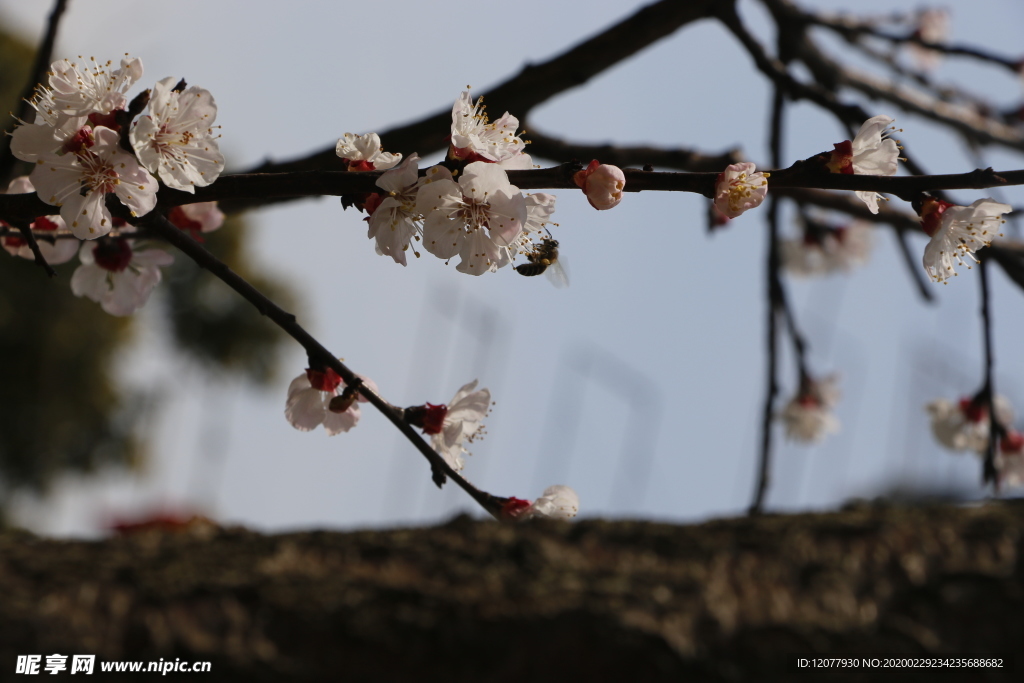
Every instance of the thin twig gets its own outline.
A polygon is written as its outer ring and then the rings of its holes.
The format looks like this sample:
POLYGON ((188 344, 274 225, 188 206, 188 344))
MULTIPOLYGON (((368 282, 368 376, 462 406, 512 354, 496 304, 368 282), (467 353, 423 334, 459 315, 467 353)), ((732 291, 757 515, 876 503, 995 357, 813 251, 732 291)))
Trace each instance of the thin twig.
POLYGON ((925 277, 919 262, 911 252, 907 239, 906 231, 902 229, 896 229, 895 234, 900 253, 910 275, 918 291, 926 301, 931 302, 935 301, 935 296, 929 282, 925 277))
POLYGON ((982 249, 978 254, 980 277, 980 288, 981 298, 980 307, 983 335, 984 359, 984 382, 981 392, 983 405, 987 406, 989 423, 989 438, 985 450, 982 483, 997 482, 997 475, 995 465, 995 444, 1001 433, 1003 427, 999 422, 994 410, 992 325, 990 313, 990 292, 987 269, 988 255, 982 249))
MULTIPOLYGON (((282 309, 189 236, 175 226, 156 210, 143 217, 133 219, 134 224, 151 230, 191 258, 201 267, 209 271, 256 307, 256 309, 303 346, 313 366, 332 368, 350 387, 358 387, 359 393, 378 409, 427 459, 434 473, 442 472, 453 481, 494 517, 499 518, 503 500, 475 487, 451 467, 403 418, 403 411, 389 403, 363 383, 358 376, 297 323, 295 316, 282 309)), ((444 481, 435 477, 439 487, 444 481)))
POLYGON ((21 236, 25 241, 34 255, 34 261, 36 265, 40 266, 49 277, 55 277, 57 273, 53 268, 46 260, 31 229, 30 224, 24 221, 16 221, 12 224, 19 232, 21 236))
MULTIPOLYGON (((768 251, 766 268, 767 302, 767 382, 761 429, 761 445, 758 472, 753 499, 748 511, 751 516, 762 513, 771 475, 772 426, 774 418, 774 404, 778 391, 777 366, 777 322, 779 311, 779 296, 781 292, 779 278, 780 263, 778 230, 779 199, 773 195, 768 199, 768 251)), ((772 160, 777 164, 782 155, 782 133, 785 101, 782 89, 776 86, 774 92, 770 130, 770 143, 772 160)))

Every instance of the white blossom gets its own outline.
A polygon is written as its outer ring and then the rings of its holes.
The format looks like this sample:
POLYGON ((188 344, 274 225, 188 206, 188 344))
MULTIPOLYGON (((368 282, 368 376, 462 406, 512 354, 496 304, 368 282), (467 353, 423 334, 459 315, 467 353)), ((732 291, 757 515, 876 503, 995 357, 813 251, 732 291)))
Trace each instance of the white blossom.
POLYGON ((375 132, 359 136, 346 132, 336 145, 336 155, 346 161, 349 171, 360 171, 383 170, 391 169, 401 161, 402 155, 398 153, 384 153, 379 136, 375 132))
POLYGON ((570 519, 576 516, 579 510, 579 496, 572 488, 562 485, 556 485, 547 488, 539 498, 535 500, 526 514, 530 517, 543 517, 555 519, 570 519))
MULTIPOLYGON (((990 432, 990 422, 987 407, 976 403, 970 398, 964 397, 955 403, 946 399, 938 399, 927 404, 926 409, 931 417, 931 427, 933 435, 945 447, 955 451, 969 451, 982 454, 987 448, 990 432)), ((992 399, 997 421, 1005 427, 1013 422, 1013 408, 1004 396, 996 396, 992 399)))
MULTIPOLYGON (((322 371, 308 370, 294 379, 288 387, 285 411, 286 418, 293 427, 301 431, 310 431, 322 424, 329 437, 348 431, 356 425, 360 418, 359 402, 365 402, 363 396, 353 397, 351 401, 342 401, 343 405, 332 405, 332 398, 341 397, 346 386, 343 380, 330 367, 322 371)), ((360 377, 375 393, 378 387, 368 378, 360 377)))
POLYGON ((126 108, 127 99, 124 93, 143 73, 141 60, 124 58, 119 69, 112 69, 112 62, 101 65, 92 60, 92 67, 81 68, 79 63, 65 59, 52 63, 48 80, 49 86, 39 85, 30 103, 37 111, 34 123, 23 123, 13 131, 10 150, 16 158, 33 163, 50 155, 78 151, 76 147, 70 150, 67 145, 74 145, 83 127, 101 125, 115 129, 114 112, 126 108))
POLYGON ((863 221, 853 221, 847 226, 826 230, 821 234, 809 233, 802 238, 780 241, 780 252, 782 267, 790 274, 796 276, 813 276, 839 272, 847 272, 867 262, 870 256, 873 230, 869 224, 863 221))
POLYGON ((130 315, 145 304, 152 290, 162 279, 160 267, 170 265, 173 261, 173 256, 159 249, 133 249, 133 240, 122 238, 109 238, 98 241, 92 241, 82 244, 79 253, 81 264, 74 273, 71 280, 71 290, 77 296, 83 296, 99 303, 105 312, 116 316, 130 315))
MULTIPOLYGON (((51 107, 43 116, 79 117, 94 114, 104 115, 125 108, 128 102, 124 93, 144 74, 141 59, 124 56, 118 69, 112 69, 113 61, 100 64, 91 58, 91 67, 66 59, 54 62, 51 66, 48 82, 50 88, 41 88, 36 92, 42 96, 42 101, 51 107)), ((37 110, 42 114, 45 107, 37 106, 37 110)))
POLYGON ((726 170, 720 174, 716 182, 714 200, 716 208, 725 216, 729 218, 735 218, 747 210, 758 206, 762 203, 766 196, 768 188, 767 174, 755 171, 756 167, 754 163, 744 162, 727 166, 726 170))
POLYGON ((527 220, 526 202, 521 192, 510 184, 505 172, 499 165, 482 162, 474 162, 467 165, 456 183, 449 172, 441 167, 433 167, 418 192, 416 212, 425 216, 423 232, 424 248, 439 258, 449 259, 458 253, 461 260, 456 270, 475 275, 494 271, 508 263, 507 247, 513 244, 527 220))
POLYGON ((952 275, 957 275, 953 265, 970 265, 963 258, 967 257, 976 262, 974 252, 990 244, 993 238, 1000 235, 999 230, 1004 221, 1002 215, 1011 211, 1011 206, 988 199, 981 199, 966 207, 955 205, 929 197, 922 210, 922 228, 931 238, 924 252, 923 265, 930 277, 937 282, 944 282, 952 275))
POLYGON ((541 497, 532 502, 512 497, 506 500, 501 510, 501 517, 508 520, 523 521, 538 518, 543 518, 567 520, 577 516, 579 509, 579 496, 572 488, 562 485, 557 485, 546 488, 541 497))
POLYGON ((166 186, 194 194, 194 188, 209 185, 218 178, 225 164, 212 127, 217 115, 217 106, 208 90, 193 86, 181 92, 174 90, 177 80, 172 76, 157 82, 153 88, 149 104, 150 115, 140 117, 134 122, 130 134, 131 143, 143 165, 152 173, 158 175, 166 186))
POLYGON ((532 161, 529 156, 523 153, 526 144, 516 133, 519 123, 518 119, 507 112, 491 124, 488 119, 482 97, 474 104, 470 92, 464 91, 453 106, 451 132, 450 155, 454 158, 472 162, 479 161, 500 163, 506 170, 528 169, 532 167, 532 161))
POLYGON ((123 151, 118 144, 118 133, 100 125, 87 134, 88 139, 79 151, 61 156, 51 155, 39 159, 30 177, 40 199, 46 203, 60 207, 60 215, 74 235, 80 239, 94 239, 110 232, 112 225, 111 216, 105 204, 106 194, 112 192, 131 210, 133 216, 144 215, 156 205, 157 181, 140 166, 134 156, 123 151))
MULTIPOLYGON (((846 141, 834 145, 835 149, 828 164, 829 169, 836 173, 889 176, 893 175, 897 172, 900 149, 896 141, 888 137, 894 130, 890 125, 895 119, 884 115, 878 115, 867 120, 861 127, 853 141, 846 141)), ((883 198, 875 191, 856 191, 855 193, 868 207, 871 212, 877 214, 879 210, 878 199, 883 198)))
POLYGON ((490 410, 491 396, 488 389, 476 390, 477 380, 473 380, 459 389, 457 393, 447 405, 446 410, 434 414, 433 424, 424 430, 430 434, 433 447, 455 471, 461 471, 465 464, 463 454, 469 454, 464 443, 471 442, 481 434, 482 422, 490 410))
POLYGON ((814 380, 810 378, 803 378, 800 392, 790 401, 779 415, 784 425, 787 438, 802 443, 819 443, 829 434, 837 433, 840 428, 839 420, 831 411, 839 400, 838 375, 832 375, 820 380, 814 380))
POLYGON ((994 464, 997 474, 997 481, 1000 486, 1016 487, 1024 486, 1024 435, 1013 429, 1007 429, 1007 432, 999 442, 999 447, 995 455, 994 464))
POLYGON ((178 228, 195 234, 211 232, 221 227, 225 218, 223 213, 219 208, 217 201, 211 202, 201 202, 176 206, 168 214, 168 219, 178 228))
MULTIPOLYGON (((948 10, 941 8, 928 8, 921 11, 918 17, 918 23, 914 35, 925 42, 938 45, 945 43, 950 35, 948 10)), ((926 71, 934 70, 942 61, 943 53, 909 41, 906 44, 910 52, 911 57, 916 63, 919 69, 926 71)))
POLYGON ((417 195, 420 185, 418 173, 419 156, 413 153, 398 166, 387 171, 377 180, 376 185, 386 191, 386 195, 367 203, 367 210, 371 212, 368 218, 368 238, 375 239, 378 253, 389 256, 397 263, 407 266, 406 253, 413 238, 421 232, 419 223, 422 218, 416 209, 417 195))

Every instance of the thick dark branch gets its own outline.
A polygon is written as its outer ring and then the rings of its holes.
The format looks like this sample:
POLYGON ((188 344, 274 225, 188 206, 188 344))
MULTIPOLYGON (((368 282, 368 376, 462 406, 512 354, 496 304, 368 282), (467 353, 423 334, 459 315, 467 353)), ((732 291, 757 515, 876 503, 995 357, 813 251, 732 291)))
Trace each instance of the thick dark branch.
MULTIPOLYGON (((523 121, 532 109, 556 95, 584 84, 592 78, 691 22, 710 16, 720 0, 664 0, 642 8, 633 15, 565 52, 543 63, 525 66, 516 76, 483 93, 489 110, 496 115, 508 110, 523 121)), ((422 157, 447 147, 451 123, 451 109, 447 108, 427 117, 380 134, 382 142, 387 151, 407 153, 418 152, 422 157)), ((276 172, 318 169, 338 169, 342 167, 333 145, 306 157, 287 162, 267 162, 252 170, 256 172, 276 172)))
POLYGON ((770 189, 789 187, 854 190, 870 190, 895 195, 910 202, 921 192, 958 189, 982 189, 1024 184, 1024 170, 997 172, 990 168, 959 174, 896 176, 875 176, 823 173, 811 169, 800 161, 790 167, 772 172, 769 182, 770 189))
MULTIPOLYGON (((47 29, 36 52, 35 59, 26 84, 22 92, 21 101, 16 114, 16 118, 32 123, 34 110, 28 101, 33 97, 37 84, 42 82, 52 62, 52 53, 59 25, 67 4, 67 0, 56 0, 48 20, 47 29)), ((10 153, 10 135, 17 123, 8 128, 5 133, 0 134, 0 188, 5 188, 11 179, 12 171, 18 160, 10 153)))
MULTIPOLYGON (((237 208, 253 197, 262 197, 262 203, 317 196, 337 196, 378 191, 375 183, 381 172, 304 171, 300 172, 265 174, 244 174, 223 176, 212 185, 196 189, 194 195, 164 187, 159 192, 159 206, 165 208, 198 202, 219 201, 226 212, 237 208)), ((892 177, 822 173, 813 169, 813 164, 800 162, 789 168, 771 172, 769 188, 787 196, 796 196, 795 189, 871 190, 895 195, 910 201, 921 192, 953 189, 979 189, 1024 184, 1024 170, 996 172, 991 169, 981 169, 962 174, 892 177)), ((627 192, 656 191, 693 192, 712 198, 718 173, 656 172, 625 168, 627 192)), ((520 189, 578 189, 571 176, 579 165, 564 164, 544 169, 508 172, 509 180, 520 189)), ((0 195, 0 220, 32 220, 36 217, 55 213, 54 206, 43 203, 35 194, 0 195)), ((819 196, 813 203, 825 200, 819 196)))
MULTIPOLYGON (((164 208, 193 203, 211 201, 224 202, 224 209, 229 210, 254 197, 282 200, 329 195, 334 196, 379 191, 375 183, 381 172, 300 171, 287 173, 227 175, 191 194, 163 187, 159 194, 159 205, 164 208)), ((990 169, 981 169, 962 174, 919 176, 877 176, 822 173, 806 162, 798 162, 791 167, 771 172, 769 188, 792 197, 792 188, 848 190, 869 190, 896 195, 909 201, 922 192, 955 189, 980 189, 1024 184, 1024 170, 997 172, 990 169)), ((624 168, 627 192, 655 191, 690 192, 712 197, 718 172, 702 173, 658 172, 624 168)), ((571 176, 579 164, 564 164, 550 168, 508 172, 509 180, 520 189, 578 189, 571 176)), ((0 195, 0 219, 30 219, 55 213, 54 206, 43 203, 35 194, 0 195)))

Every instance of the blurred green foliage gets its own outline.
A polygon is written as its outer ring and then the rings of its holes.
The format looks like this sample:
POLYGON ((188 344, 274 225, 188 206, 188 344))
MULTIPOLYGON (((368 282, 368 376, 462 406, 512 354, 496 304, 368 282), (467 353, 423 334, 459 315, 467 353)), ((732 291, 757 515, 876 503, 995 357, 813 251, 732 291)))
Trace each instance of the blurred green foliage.
MULTIPOLYGON (((22 488, 42 490, 61 472, 91 472, 101 466, 133 466, 144 456, 147 437, 137 429, 147 404, 143 397, 127 395, 113 380, 117 357, 124 353, 137 317, 117 318, 108 315, 94 302, 74 297, 68 284, 78 259, 56 267, 59 276, 50 280, 33 262, 0 253, 0 404, 0 521, 11 491, 22 488)), ((166 316, 169 324, 155 327, 170 330, 174 346, 214 375, 234 374, 256 383, 268 383, 274 373, 279 347, 286 337, 245 301, 182 254, 177 254, 174 266, 164 269, 164 281, 154 292, 145 312, 166 316)), ((229 219, 220 230, 203 236, 209 249, 283 307, 293 306, 293 298, 282 284, 256 271, 245 249, 248 229, 240 218, 229 219)), ((32 48, 0 31, 0 103, 12 112, 24 87, 32 57, 32 48)))

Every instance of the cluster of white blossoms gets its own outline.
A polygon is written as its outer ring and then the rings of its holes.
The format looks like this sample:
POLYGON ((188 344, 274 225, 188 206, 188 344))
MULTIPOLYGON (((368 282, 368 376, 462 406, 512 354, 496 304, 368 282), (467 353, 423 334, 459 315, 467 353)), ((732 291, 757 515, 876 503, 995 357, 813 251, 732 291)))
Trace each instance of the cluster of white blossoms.
MULTIPOLYGON (((150 247, 147 243, 133 239, 134 227, 116 218, 111 221, 118 234, 83 242, 68 234, 61 215, 38 216, 30 225, 39 249, 48 264, 57 265, 67 262, 77 254, 81 263, 72 276, 70 283, 72 291, 76 296, 85 297, 99 303, 105 312, 117 316, 130 315, 146 304, 152 291, 163 278, 159 267, 173 264, 173 257, 163 250, 150 247)), ((204 202, 175 207, 168 215, 169 220, 178 227, 195 235, 217 229, 223 224, 224 216, 215 202, 204 202)), ((31 260, 35 256, 23 237, 9 233, 2 238, 2 246, 12 255, 31 260)), ((29 176, 20 176, 10 183, 7 194, 21 194, 35 192, 29 176)), ((0 226, 10 227, 0 220, 0 226)))
MULTIPOLYGON (((36 192, 42 201, 59 208, 59 215, 37 217, 31 226, 43 257, 51 264, 63 263, 78 253, 82 264, 71 277, 72 292, 99 302, 104 310, 114 315, 129 315, 142 306, 161 277, 159 268, 174 261, 167 252, 135 245, 133 226, 112 217, 106 205, 107 195, 113 193, 135 218, 153 210, 159 184, 189 193, 214 181, 225 167, 213 125, 218 110, 209 92, 166 77, 148 92, 148 113, 129 123, 127 91, 143 76, 142 60, 125 57, 116 68, 112 62, 59 60, 51 65, 46 84, 39 85, 30 103, 37 112, 33 123, 22 122, 12 133, 11 150, 16 158, 36 164, 30 176, 13 180, 8 193, 36 192), (82 244, 67 237, 66 230, 79 240, 93 240, 82 244), (39 233, 53 232, 52 239, 39 233), (125 150, 129 142, 134 155, 125 150)), ((183 229, 198 233, 216 229, 224 220, 215 203, 185 205, 170 211, 169 220, 183 229)), ((4 248, 14 255, 33 259, 32 251, 22 238, 9 234, 4 237, 4 248)))
MULTIPOLYGON (((977 261, 973 253, 990 244, 993 238, 1000 236, 999 228, 1006 221, 1001 217, 1013 207, 988 198, 978 200, 969 206, 958 206, 930 197, 920 200, 919 213, 923 230, 931 237, 923 257, 924 269, 934 281, 943 282, 956 273, 954 265, 970 265, 965 259, 977 261)), ((853 139, 834 144, 834 151, 819 156, 830 173, 891 176, 897 173, 901 147, 890 135, 897 130, 891 126, 894 119, 884 114, 867 119, 853 139)), ((783 261, 788 270, 799 275, 845 270, 866 260, 870 245, 866 231, 859 228, 855 231, 843 231, 804 243, 786 242, 782 244, 783 261)), ((717 178, 713 205, 724 218, 733 218, 762 203, 767 193, 768 175, 756 171, 753 163, 732 164, 717 178)), ((885 198, 873 191, 855 191, 872 213, 879 213, 878 201, 885 198)))
POLYGON ((820 443, 827 435, 839 432, 840 424, 838 418, 832 413, 832 409, 838 402, 840 395, 838 388, 838 375, 831 375, 820 380, 807 377, 802 378, 799 392, 786 406, 778 416, 784 425, 787 438, 802 443, 820 443))
MULTIPOLYGON (((955 402, 944 399, 938 399, 927 404, 926 409, 930 416, 932 433, 939 442, 948 449, 957 452, 971 452, 981 458, 985 457, 991 435, 991 422, 988 409, 980 395, 973 398, 964 397, 955 402)), ((992 400, 995 421, 1002 433, 998 437, 994 463, 998 485, 1011 487, 1024 485, 1024 435, 1012 427, 1014 416, 1013 408, 1004 396, 994 396, 992 400)))
POLYGON ((143 74, 142 61, 125 57, 116 69, 111 62, 82 64, 65 59, 52 64, 47 85, 40 85, 30 103, 37 111, 35 121, 18 126, 13 133, 11 147, 14 157, 37 164, 30 179, 42 201, 60 208, 60 214, 68 228, 78 239, 94 239, 108 234, 113 227, 111 216, 105 205, 106 195, 113 192, 135 217, 146 214, 155 206, 158 185, 151 172, 169 187, 188 192, 215 181, 225 165, 212 128, 217 108, 209 91, 194 87, 179 92, 172 77, 156 83, 149 98, 149 114, 136 119, 128 136, 136 155, 128 154, 121 145, 122 122, 128 103, 125 93, 143 74))
MULTIPOLYGON (((426 252, 446 261, 458 256, 457 271, 473 275, 494 272, 521 257, 530 262, 538 262, 546 241, 551 244, 549 228, 557 197, 546 193, 525 194, 510 182, 506 171, 534 168, 531 157, 523 151, 527 143, 516 132, 519 120, 508 113, 491 123, 480 98, 474 103, 469 93, 464 91, 453 107, 448 158, 456 172, 443 165, 431 166, 421 177, 418 156, 385 153, 375 132, 360 136, 348 133, 338 141, 336 152, 350 171, 385 171, 375 183, 382 191, 371 193, 353 203, 367 212, 368 238, 374 240, 378 254, 389 256, 398 264, 407 265, 406 253, 411 249, 418 258, 421 254, 414 246, 418 241, 426 252)), ((594 162, 576 179, 595 208, 608 209, 620 202, 626 178, 619 168, 594 162)))

